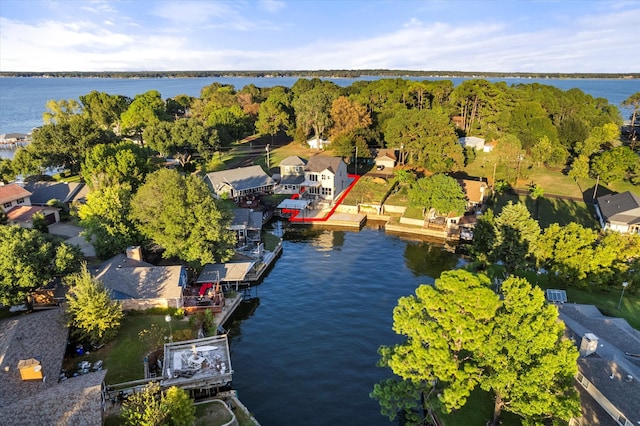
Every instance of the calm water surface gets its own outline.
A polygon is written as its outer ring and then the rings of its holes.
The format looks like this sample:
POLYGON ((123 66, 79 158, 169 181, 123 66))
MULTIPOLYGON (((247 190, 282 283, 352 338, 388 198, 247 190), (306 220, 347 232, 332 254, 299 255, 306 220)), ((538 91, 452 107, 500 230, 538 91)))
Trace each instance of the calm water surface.
POLYGON ((375 383, 388 376, 389 371, 375 366, 378 359, 377 349, 381 344, 392 345, 400 339, 392 330, 392 311, 400 297, 412 294, 420 284, 429 283, 444 270, 451 269, 464 263, 459 256, 448 252, 439 244, 405 240, 368 227, 359 232, 351 232, 298 228, 286 232, 283 254, 263 282, 252 290, 253 300, 230 326, 232 361, 234 372, 233 385, 242 401, 263 425, 389 425, 389 420, 380 414, 378 402, 368 397, 375 383))

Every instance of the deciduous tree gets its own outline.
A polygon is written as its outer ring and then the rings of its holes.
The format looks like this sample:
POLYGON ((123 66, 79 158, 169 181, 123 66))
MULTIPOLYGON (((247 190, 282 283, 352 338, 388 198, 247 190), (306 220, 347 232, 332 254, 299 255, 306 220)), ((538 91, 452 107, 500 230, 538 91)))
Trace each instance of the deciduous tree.
POLYGON ((466 197, 462 188, 455 179, 443 174, 437 174, 429 177, 419 179, 412 184, 408 192, 410 202, 411 206, 422 207, 424 214, 433 208, 437 214, 445 215, 452 212, 458 215, 462 215, 466 209, 466 197))
POLYGON ((0 304, 11 305, 25 303, 30 292, 46 284, 55 276, 60 276, 78 269, 82 256, 77 246, 71 246, 37 230, 29 229, 13 225, 2 225, 0 229, 0 258, 0 304))
POLYGON ((358 103, 344 96, 340 96, 333 101, 331 107, 330 114, 333 124, 331 131, 332 139, 341 134, 345 134, 361 128, 368 128, 372 123, 370 115, 366 108, 358 103))
POLYGON ((185 261, 203 264, 229 260, 233 252, 235 237, 229 229, 230 220, 229 213, 222 210, 217 206, 205 183, 199 177, 192 175, 184 177, 172 170, 162 169, 149 175, 145 184, 141 186, 133 199, 131 216, 140 232, 146 237, 154 241, 165 249, 163 257, 177 256, 185 261))
POLYGON ((69 325, 73 327, 74 332, 82 338, 94 343, 103 343, 112 340, 117 334, 118 329, 124 316, 119 303, 110 299, 110 293, 99 279, 93 277, 87 268, 86 264, 83 264, 80 271, 76 274, 66 277, 65 282, 70 287, 68 292, 66 309, 69 316, 69 325))

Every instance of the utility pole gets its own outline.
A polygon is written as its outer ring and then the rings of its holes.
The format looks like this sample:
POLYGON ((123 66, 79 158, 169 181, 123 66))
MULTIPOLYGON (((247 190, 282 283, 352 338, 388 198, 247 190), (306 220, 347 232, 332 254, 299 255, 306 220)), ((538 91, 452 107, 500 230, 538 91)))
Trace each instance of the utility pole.
POLYGON ((596 185, 595 183, 594 191, 592 199, 595 201, 595 200, 597 193, 598 186, 599 182, 599 174, 597 177, 596 185))
POLYGON ((492 188, 495 188, 496 170, 497 166, 497 162, 495 162, 494 165, 493 171, 492 184, 492 188))
POLYGON ((270 150, 270 145, 268 144, 266 144, 266 148, 265 146, 266 151, 267 169, 270 169, 270 153, 269 148, 270 150))

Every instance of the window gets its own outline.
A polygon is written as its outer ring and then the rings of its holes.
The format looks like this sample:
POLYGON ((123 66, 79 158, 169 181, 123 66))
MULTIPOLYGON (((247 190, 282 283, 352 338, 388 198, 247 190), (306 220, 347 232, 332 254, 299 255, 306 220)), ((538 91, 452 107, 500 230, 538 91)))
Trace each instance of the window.
POLYGON ((309 180, 312 181, 318 181, 318 176, 315 174, 310 174, 309 176, 309 180))
POLYGON ((8 208, 12 206, 12 202, 7 202, 3 204, 3 206, 4 208, 8 208))
POLYGON ((24 203, 24 198, 21 198, 17 200, 17 204, 21 204, 24 203))
POLYGON ((327 188, 323 187, 322 190, 322 195, 332 195, 332 190, 331 188, 327 188))
POLYGON ((620 413, 618 418, 618 422, 623 425, 625 425, 627 421, 627 420, 624 416, 624 415, 620 413))

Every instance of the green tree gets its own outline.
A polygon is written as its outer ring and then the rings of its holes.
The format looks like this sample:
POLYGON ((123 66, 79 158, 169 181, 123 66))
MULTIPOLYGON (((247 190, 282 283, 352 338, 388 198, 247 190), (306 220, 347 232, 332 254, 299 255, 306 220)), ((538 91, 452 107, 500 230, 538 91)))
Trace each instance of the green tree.
POLYGON ((530 213, 524 204, 520 203, 516 204, 509 202, 502 210, 496 219, 496 231, 497 239, 493 250, 495 258, 502 261, 508 273, 512 273, 517 270, 529 268, 536 261, 533 257, 540 232, 540 227, 537 221, 531 217, 530 213))
POLYGON ((572 178, 576 181, 589 177, 589 158, 585 155, 580 154, 577 158, 574 158, 572 165, 571 163, 571 168, 568 173, 568 176, 572 178))
POLYGON ((286 92, 284 88, 279 87, 273 89, 270 93, 266 101, 260 104, 257 120, 255 124, 256 130, 261 134, 274 136, 281 131, 289 131, 294 128, 291 105, 290 95, 286 92))
POLYGON ((458 215, 462 215, 466 209, 466 197, 462 188, 455 179, 443 174, 437 174, 429 177, 418 179, 411 186, 408 192, 409 199, 411 206, 422 207, 424 215, 432 208, 437 213, 444 215, 453 212, 458 215))
POLYGON ((494 327, 483 347, 480 361, 487 369, 480 383, 482 388, 493 393, 495 399, 493 425, 497 425, 502 409, 522 416, 530 422, 541 422, 556 419, 567 421, 580 414, 580 402, 573 385, 574 377, 577 371, 578 351, 570 340, 564 337, 564 323, 558 319, 558 312, 556 306, 546 303, 543 291, 539 288, 531 286, 527 280, 522 278, 509 278, 502 284, 501 291, 505 297, 496 313, 494 327))
POLYGON ((195 418, 196 408, 188 393, 184 390, 175 386, 173 386, 166 390, 162 399, 162 404, 166 410, 170 426, 190 426, 194 424, 195 418))
MULTIPOLYGON (((406 401, 406 397, 418 393, 424 402, 417 401, 414 407, 422 410, 440 408, 448 412, 463 406, 472 391, 483 378, 483 369, 480 359, 486 349, 484 345, 494 326, 494 317, 500 303, 498 296, 490 290, 488 278, 460 270, 444 272, 434 285, 422 285, 416 289, 415 295, 400 298, 393 314, 395 332, 405 337, 405 341, 392 347, 382 346, 379 350, 381 357, 379 365, 389 367, 400 380, 409 383, 410 392, 397 399, 406 401)), ((373 397, 381 401, 381 406, 390 405, 394 394, 387 387, 374 387, 373 397)), ((387 409, 385 413, 393 420, 397 411, 387 409)), ((414 413, 406 413, 415 420, 414 413)))
POLYGON ((220 148, 222 143, 217 130, 213 126, 205 125, 194 119, 180 119, 173 124, 170 131, 173 147, 180 148, 194 149, 208 162, 220 148))
POLYGON ((150 168, 146 151, 141 147, 130 142, 124 142, 117 144, 101 144, 89 149, 82 165, 82 173, 89 187, 93 190, 98 190, 105 187, 120 184, 128 184, 133 192, 142 184, 150 168))
POLYGON ((316 138, 322 138, 327 130, 331 127, 332 123, 330 112, 332 103, 336 96, 336 94, 325 90, 320 86, 303 93, 298 97, 294 99, 292 104, 295 112, 297 126, 303 129, 307 135, 312 129, 316 138))
POLYGON ((206 185, 199 177, 192 175, 184 177, 172 170, 162 169, 149 175, 145 184, 141 186, 132 201, 131 216, 141 233, 154 241, 165 249, 163 256, 170 257, 175 255, 188 262, 203 264, 229 260, 233 252, 235 237, 229 229, 230 218, 228 213, 218 208, 206 185))
POLYGON ((82 107, 77 101, 73 99, 67 100, 51 100, 47 101, 45 106, 46 110, 43 114, 43 120, 45 124, 61 124, 69 121, 74 117, 82 113, 82 107))
POLYGON ((59 166, 68 168, 74 173, 79 172, 81 164, 89 150, 96 145, 113 143, 116 138, 113 132, 102 129, 91 120, 83 116, 77 115, 65 122, 44 125, 33 132, 32 143, 26 148, 33 152, 36 158, 42 159, 42 165, 46 167, 55 167, 59 166))
POLYGON ((384 135, 387 142, 393 146, 401 148, 408 156, 408 163, 426 168, 435 173, 442 173, 461 169, 464 165, 464 157, 463 150, 447 115, 433 110, 413 110, 401 109, 390 119, 385 124, 384 135))
POLYGON ((124 315, 118 302, 110 300, 110 293, 99 279, 93 277, 87 268, 86 264, 83 264, 80 271, 76 274, 66 277, 65 282, 70 288, 67 294, 67 301, 66 310, 69 317, 69 325, 73 327, 75 333, 82 338, 94 343, 105 343, 115 338, 122 319, 124 315))
POLYGON ((624 146, 620 146, 596 155, 592 158, 591 165, 591 175, 600 177, 604 182, 609 183, 623 180, 629 177, 631 172, 638 164, 638 158, 631 148, 624 146))
POLYGON ((121 413, 121 417, 125 420, 125 424, 133 426, 157 426, 161 425, 176 426, 188 426, 194 424, 196 409, 186 391, 174 386, 162 392, 158 383, 150 383, 141 391, 129 396, 127 400, 123 405, 121 413))
POLYGON ((497 241, 497 234, 495 217, 492 209, 488 209, 485 213, 479 217, 473 231, 473 239, 470 248, 470 252, 476 260, 486 264, 494 260, 493 255, 493 250, 497 241))
POLYGON ((32 217, 32 229, 37 230, 44 233, 48 233, 48 224, 43 213, 41 212, 36 212, 32 217))
POLYGON ((551 157, 553 146, 550 139, 546 136, 542 136, 538 141, 531 149, 531 154, 533 159, 539 166, 547 162, 551 157))
POLYGON ((31 146, 21 147, 16 150, 11 165, 14 175, 20 175, 27 177, 41 174, 45 168, 43 160, 31 146))
POLYGON ((87 94, 79 97, 84 107, 84 114, 104 129, 113 129, 118 135, 120 132, 120 117, 128 108, 132 101, 130 98, 120 95, 111 95, 107 93, 94 90, 87 94))
POLYGON ((122 407, 121 416, 124 420, 126 425, 135 426, 160 426, 165 422, 167 415, 166 406, 162 406, 160 386, 156 381, 145 386, 140 392, 136 392, 128 396, 122 407))
POLYGON ((0 184, 4 183, 5 184, 11 182, 15 177, 15 172, 14 174, 12 163, 10 159, 0 158, 0 184))
POLYGON ((630 116, 632 127, 632 132, 631 137, 632 143, 631 148, 635 150, 635 144, 637 139, 636 134, 635 128, 638 111, 640 108, 640 92, 636 92, 623 101, 620 105, 627 107, 633 107, 631 118, 630 116))
POLYGON ((78 213, 80 220, 80 225, 85 229, 84 236, 94 246, 97 256, 102 259, 109 258, 119 253, 123 253, 128 246, 140 244, 144 240, 129 216, 131 209, 131 201, 132 195, 130 185, 126 183, 115 183, 109 186, 103 186, 88 193, 86 203, 80 206, 78 213))
POLYGON ((63 275, 78 269, 82 256, 77 246, 71 246, 37 230, 29 229, 13 225, 0 226, 0 255, 0 304, 8 306, 25 302, 29 293, 38 288, 47 284, 53 277, 63 275))
POLYGON ((127 108, 121 115, 121 121, 123 132, 127 132, 138 137, 142 145, 143 143, 143 131, 147 126, 154 125, 161 121, 167 121, 170 117, 166 114, 165 107, 165 102, 162 100, 161 95, 157 90, 151 90, 142 94, 136 95, 134 99, 127 108))

